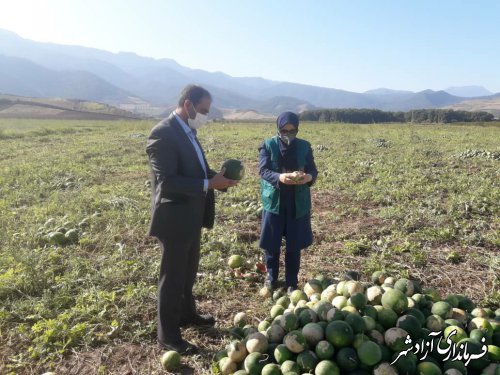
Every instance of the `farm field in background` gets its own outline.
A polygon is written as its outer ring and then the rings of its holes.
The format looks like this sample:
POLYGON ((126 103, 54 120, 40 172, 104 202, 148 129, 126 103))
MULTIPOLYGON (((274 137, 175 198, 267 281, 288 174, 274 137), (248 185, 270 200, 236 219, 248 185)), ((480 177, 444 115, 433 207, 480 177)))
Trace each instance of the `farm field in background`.
MULTIPOLYGON (((161 255, 154 239, 146 237, 150 214, 149 168, 144 144, 154 121, 0 120, 0 374, 40 374, 51 369, 60 374, 163 374, 159 361, 162 351, 156 344, 156 286, 161 255), (61 245, 48 242, 44 233, 57 228, 76 229, 74 238, 61 245)), ((415 125, 411 124, 371 125, 303 123, 298 136, 311 142, 320 176, 313 190, 313 229, 316 242, 304 252, 299 284, 320 273, 341 279, 347 270, 359 270, 366 281, 374 270, 384 269, 391 275, 419 279, 425 287, 435 287, 443 295, 462 292, 484 307, 500 307, 500 128, 498 124, 415 125)), ((213 123, 199 130, 199 138, 211 167, 216 170, 226 158, 241 159, 246 166, 246 178, 228 193, 217 193, 215 229, 204 232, 198 282, 195 287, 199 308, 214 315, 219 323, 213 329, 185 329, 185 337, 201 347, 201 355, 183 358, 183 374, 209 374, 213 355, 230 341, 228 331, 235 313, 246 310, 256 321, 265 318, 270 303, 257 295, 264 277, 254 280, 240 279, 229 273, 226 258, 237 253, 254 263, 262 259, 258 246, 259 226, 259 182, 257 166, 258 145, 276 131, 273 123, 213 123)))

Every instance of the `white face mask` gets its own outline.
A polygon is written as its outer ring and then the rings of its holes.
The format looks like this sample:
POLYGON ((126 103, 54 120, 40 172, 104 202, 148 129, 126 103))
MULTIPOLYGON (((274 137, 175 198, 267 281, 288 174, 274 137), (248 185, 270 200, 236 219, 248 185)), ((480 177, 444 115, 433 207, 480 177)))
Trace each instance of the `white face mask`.
POLYGON ((189 113, 188 116, 188 124, 190 128, 194 129, 198 129, 202 127, 207 121, 208 120, 208 116, 197 112, 193 105, 193 108, 195 112, 195 118, 191 119, 189 113))
POLYGON ((295 135, 281 135, 278 131, 278 135, 281 140, 287 145, 290 146, 292 144, 296 137, 295 135))

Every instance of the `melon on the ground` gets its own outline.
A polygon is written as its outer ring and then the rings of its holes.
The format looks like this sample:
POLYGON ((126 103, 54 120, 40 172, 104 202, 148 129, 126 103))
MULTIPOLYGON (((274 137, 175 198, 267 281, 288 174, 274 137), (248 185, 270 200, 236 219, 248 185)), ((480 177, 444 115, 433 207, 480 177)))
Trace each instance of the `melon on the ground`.
POLYGON ((471 330, 468 337, 482 344, 483 342, 486 344, 491 344, 491 339, 490 335, 486 332, 476 328, 476 329, 471 330))
POLYGON ((366 303, 367 303, 367 299, 364 293, 355 293, 349 298, 348 303, 349 304, 353 306, 357 309, 360 310, 365 307, 366 303))
POLYGON ((450 340, 455 343, 457 343, 461 340, 465 338, 467 338, 467 333, 461 328, 457 326, 449 326, 445 328, 444 333, 444 337, 445 341, 450 335, 450 340))
POLYGON ((315 347, 317 343, 319 343, 324 337, 324 332, 320 325, 316 323, 308 323, 302 328, 302 332, 306 340, 307 344, 311 347, 315 347))
POLYGON ((295 330, 299 328, 299 319, 296 314, 289 312, 291 313, 284 313, 280 318, 279 323, 281 327, 286 331, 284 332, 289 332, 295 330))
POLYGON ((344 347, 339 350, 335 356, 335 360, 338 365, 342 370, 349 371, 353 371, 358 367, 360 362, 357 354, 356 350, 350 347, 344 347))
POLYGON ((342 296, 336 296, 331 302, 334 307, 340 310, 347 306, 348 299, 346 297, 342 296))
POLYGON ((239 268, 243 266, 244 262, 244 258, 242 256, 238 255, 231 255, 228 260, 228 266, 233 269, 239 268))
POLYGON ((387 308, 392 310, 398 314, 402 314, 408 307, 408 301, 406 295, 397 289, 388 289, 382 296, 381 302, 383 307, 387 308))
POLYGON ((281 371, 279 366, 277 364, 269 363, 271 364, 266 364, 263 368, 261 372, 261 375, 281 375, 281 371))
POLYGON ((419 375, 442 375, 441 369, 434 363, 426 361, 422 362, 417 365, 417 370, 419 375))
POLYGON ((290 373, 288 372, 293 372, 297 374, 300 374, 300 366, 295 362, 291 360, 287 360, 281 364, 281 370, 283 374, 290 373))
POLYGON ((482 308, 477 307, 473 309, 470 314, 474 317, 477 317, 488 318, 489 316, 488 312, 483 308, 482 308))
POLYGON ((285 310, 285 309, 283 306, 279 305, 275 305, 271 308, 270 312, 270 316, 273 318, 275 318, 283 314, 285 310))
POLYGON ((302 300, 307 301, 308 299, 307 295, 302 291, 298 289, 291 293, 289 297, 292 304, 297 305, 298 302, 302 300))
POLYGON ((266 335, 268 339, 269 343, 281 343, 286 333, 284 329, 280 325, 276 324, 272 324, 266 331, 266 335))
POLYGON ((364 315, 362 318, 364 321, 366 329, 366 331, 370 331, 376 328, 376 322, 372 317, 364 315))
POLYGON ((377 320, 378 316, 378 312, 376 308, 375 307, 371 305, 368 305, 364 307, 364 308, 361 312, 362 315, 365 315, 370 317, 375 320, 377 320))
POLYGON ((352 345, 356 350, 362 343, 372 340, 368 336, 362 333, 359 333, 355 335, 354 340, 352 345))
POLYGON ((313 311, 316 312, 318 319, 326 321, 328 312, 333 308, 333 306, 330 302, 324 301, 318 301, 313 308, 313 311))
POLYGON ((246 344, 246 348, 249 354, 250 353, 258 352, 261 353, 265 353, 267 350, 269 344, 267 339, 265 335, 260 332, 259 332, 251 334, 247 337, 246 344))
POLYGON ((296 363, 299 365, 303 372, 308 372, 315 369, 316 365, 320 362, 318 358, 314 352, 310 350, 305 350, 298 354, 296 363))
POLYGON ((377 309, 377 321, 386 329, 393 327, 397 324, 398 316, 396 312, 389 308, 387 308, 380 306, 381 307, 377 309))
POLYGON ((405 278, 400 278, 402 279, 397 280, 395 284, 394 285, 394 289, 400 290, 403 293, 407 296, 412 296, 414 293, 414 285, 412 281, 405 278))
POLYGON ((227 159, 222 165, 221 169, 225 167, 224 177, 225 177, 232 180, 240 180, 244 177, 245 173, 245 169, 243 164, 239 160, 233 159, 227 159))
POLYGON ((419 320, 415 316, 408 314, 400 317, 397 322, 396 327, 400 328, 404 330, 409 333, 412 339, 416 339, 419 335, 421 330, 421 325, 419 320))
POLYGON ((79 233, 77 229, 69 229, 65 234, 65 236, 68 242, 74 243, 78 241, 79 237, 79 233))
POLYGON ((378 344, 372 341, 367 341, 362 343, 357 350, 358 356, 362 364, 369 366, 373 366, 379 362, 382 358, 382 352, 378 344))
MULTIPOLYGON (((396 368, 392 365, 386 362, 383 362, 374 367, 373 371, 373 375, 398 375, 398 372, 396 368)), ((407 373, 402 373, 405 374, 407 373)))
POLYGON ((248 324, 243 327, 243 332, 246 338, 247 337, 254 333, 259 332, 259 330, 254 326, 250 324, 248 324))
POLYGON ((285 308, 285 309, 289 307, 291 301, 290 300, 288 296, 283 296, 279 298, 278 298, 276 302, 276 305, 280 305, 285 308))
POLYGON ((367 336, 370 337, 371 340, 379 344, 379 345, 383 345, 385 342, 384 335, 380 332, 376 330, 372 330, 368 332, 367 331, 367 336))
POLYGON ((227 349, 224 349, 217 352, 214 357, 214 360, 218 362, 221 359, 228 356, 227 349))
POLYGON ((270 322, 266 320, 262 320, 257 327, 258 331, 263 332, 267 330, 271 325, 271 323, 270 322))
POLYGON ((299 323, 301 326, 305 326, 306 324, 311 323, 317 322, 318 318, 316 312, 308 308, 304 308, 306 309, 301 310, 298 315, 299 319, 299 323))
POLYGON ((341 311, 344 313, 344 317, 348 315, 348 314, 352 314, 359 315, 359 313, 357 309, 353 306, 345 306, 341 311))
POLYGON ((311 279, 305 284, 304 289, 305 294, 309 297, 316 293, 321 293, 323 290, 321 283, 321 282, 315 279, 311 279))
POLYGON ((326 328, 325 332, 325 336, 328 341, 333 344, 334 347, 339 348, 344 347, 349 345, 353 342, 354 338, 354 333, 352 329, 349 324, 343 321, 331 321, 326 328))
POLYGON ((500 347, 499 347, 495 345, 488 345, 488 357, 490 361, 495 362, 500 362, 500 347))
POLYGON ((381 287, 377 285, 368 288, 366 292, 366 296, 368 301, 371 305, 377 305, 381 303, 381 299, 382 297, 383 291, 381 287))
POLYGON ((236 363, 238 363, 242 362, 248 353, 247 351, 244 343, 240 341, 233 341, 228 345, 227 350, 227 357, 232 361, 236 363))
POLYGON ((364 293, 364 288, 362 283, 358 281, 351 280, 346 282, 343 293, 344 297, 348 298, 354 294, 359 293, 364 293))
POLYGON ((408 345, 406 341, 408 334, 408 332, 400 328, 394 327, 387 330, 384 335, 384 339, 386 344, 391 350, 395 351, 400 351, 405 349, 408 345))
POLYGON ((463 326, 458 320, 454 319, 446 319, 445 321, 446 327, 450 326, 454 326, 463 327, 463 326))
POLYGON ((57 245, 61 245, 65 244, 67 240, 64 234, 64 233, 59 232, 55 231, 57 232, 50 232, 47 236, 48 239, 51 244, 57 245))
POLYGON ((425 324, 426 320, 426 318, 424 314, 417 308, 410 308, 406 313, 407 315, 411 315, 417 318, 419 322, 420 327, 421 327, 425 324))
POLYGON ((366 327, 364 319, 360 315, 354 314, 349 314, 345 317, 344 321, 350 325, 354 333, 362 333, 366 331, 366 327))
POLYGON ((459 371, 462 375, 466 375, 467 373, 467 369, 464 363, 465 362, 454 360, 448 360, 443 363, 443 370, 446 371, 450 369, 455 369, 459 371))
MULTIPOLYGON (((461 344, 467 345, 467 350, 469 354, 473 354, 478 355, 482 353, 482 344, 478 343, 472 339, 468 338, 460 341, 456 344, 460 347, 461 344)), ((489 363, 487 356, 482 356, 479 358, 477 358, 470 361, 467 367, 477 371, 480 371, 488 365, 489 363)))
POLYGON ((402 355, 398 352, 394 353, 391 361, 392 365, 397 369, 399 373, 404 374, 414 374, 416 370, 417 366, 418 360, 417 356, 411 351, 405 354, 407 355, 402 355))
POLYGON ((344 290, 346 282, 347 281, 341 281, 337 284, 336 289, 336 291, 338 295, 343 295, 344 290))
POLYGON ((179 366, 181 361, 181 357, 180 354, 175 351, 167 351, 162 355, 160 359, 163 369, 170 371, 177 369, 179 366))
POLYGON ((327 322, 329 322, 337 320, 343 320, 344 316, 341 310, 337 308, 333 308, 329 310, 327 314, 327 322))
POLYGON ((448 295, 444 300, 452 306, 452 308, 458 308, 460 300, 456 295, 448 295))
POLYGON ((292 359, 294 355, 284 344, 279 344, 274 350, 274 357, 277 363, 281 364, 287 361, 292 359))
POLYGON ((248 325, 248 318, 245 312, 238 312, 234 317, 234 325, 237 327, 244 327, 247 323, 248 325))
POLYGON ((472 319, 469 324, 468 326, 469 332, 473 330, 474 329, 479 329, 485 332, 489 335, 493 335, 493 328, 492 326, 487 319, 479 317, 475 317, 477 318, 472 319))
POLYGON ((314 374, 317 375, 340 375, 340 370, 335 362, 334 362, 330 360, 322 360, 316 366, 314 374))
POLYGON ((321 299, 326 301, 331 302, 337 295, 336 289, 334 285, 330 285, 330 286, 323 290, 321 294, 321 299))
POLYGON ((427 317, 425 327, 431 331, 434 332, 438 332, 443 330, 446 326, 443 318, 437 315, 431 315, 427 317))
POLYGON ((219 361, 219 368, 221 372, 222 375, 229 375, 234 373, 237 369, 237 364, 227 357, 223 358, 219 361))
POLYGON ((319 359, 321 360, 328 359, 332 358, 335 352, 335 350, 332 344, 326 340, 321 340, 323 341, 318 342, 315 348, 315 352, 319 359))
POLYGON ((395 278, 391 276, 392 277, 386 277, 385 281, 384 279, 384 284, 385 284, 389 285, 394 286, 394 285, 396 281, 396 279, 395 278))
MULTIPOLYGON (((482 374, 485 375, 500 375, 500 363, 491 363, 482 370, 482 374)), ((463 373, 461 374, 465 374, 467 373, 463 373)))
POLYGON ((263 368, 268 362, 268 356, 264 354, 258 352, 254 352, 249 354, 244 361, 244 368, 246 372, 250 375, 260 375, 263 368))
POLYGON ((284 337, 283 342, 290 351, 294 353, 299 353, 306 349, 307 348, 307 344, 305 338, 302 333, 301 331, 296 330, 290 332, 284 337))
POLYGON ((431 310, 432 314, 438 315, 444 319, 448 318, 452 316, 452 307, 448 302, 442 301, 438 301, 433 304, 431 310))
POLYGON ((382 285, 384 282, 387 276, 386 276, 385 272, 381 271, 376 271, 372 274, 371 279, 372 283, 379 285, 382 285))
POLYGON ((459 308, 466 311, 467 312, 471 313, 476 306, 475 304, 470 298, 464 297, 463 299, 459 301, 459 308))

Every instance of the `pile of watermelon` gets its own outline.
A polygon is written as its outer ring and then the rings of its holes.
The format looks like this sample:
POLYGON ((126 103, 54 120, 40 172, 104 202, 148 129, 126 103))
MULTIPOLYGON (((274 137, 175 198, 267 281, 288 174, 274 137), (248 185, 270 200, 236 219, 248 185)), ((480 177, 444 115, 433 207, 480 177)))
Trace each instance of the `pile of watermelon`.
POLYGON ((443 299, 435 289, 422 289, 418 282, 404 278, 396 279, 388 276, 382 271, 377 271, 372 276, 371 282, 362 282, 355 279, 331 280, 320 274, 307 282, 303 290, 297 290, 288 295, 279 289, 272 294, 273 305, 267 317, 256 325, 250 324, 251 320, 245 313, 238 313, 234 318, 234 327, 230 330, 233 340, 225 349, 217 353, 213 369, 215 373, 242 375, 298 375, 302 374, 331 375, 347 374, 407 375, 462 375, 473 374, 500 375, 500 309, 478 308, 469 297, 452 294, 443 299))

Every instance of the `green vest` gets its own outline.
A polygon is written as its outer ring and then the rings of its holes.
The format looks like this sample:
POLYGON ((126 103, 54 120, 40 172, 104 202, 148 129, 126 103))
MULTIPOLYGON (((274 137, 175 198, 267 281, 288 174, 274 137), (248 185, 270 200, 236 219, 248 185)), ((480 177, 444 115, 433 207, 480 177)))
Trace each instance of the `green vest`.
MULTIPOLYGON (((280 190, 265 180, 261 178, 261 198, 264 210, 278 215, 280 211, 280 190)), ((296 209, 295 217, 299 218, 309 213, 311 209, 311 201, 310 188, 306 183, 302 185, 294 185, 296 209)), ((279 167, 280 152, 278 143, 279 141, 277 136, 264 140, 264 144, 266 151, 270 154, 271 164, 271 169, 276 172, 282 173, 279 167)), ((301 139, 295 139, 296 145, 296 157, 298 165, 298 170, 305 171, 306 157, 310 147, 309 142, 301 139)))

